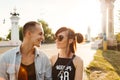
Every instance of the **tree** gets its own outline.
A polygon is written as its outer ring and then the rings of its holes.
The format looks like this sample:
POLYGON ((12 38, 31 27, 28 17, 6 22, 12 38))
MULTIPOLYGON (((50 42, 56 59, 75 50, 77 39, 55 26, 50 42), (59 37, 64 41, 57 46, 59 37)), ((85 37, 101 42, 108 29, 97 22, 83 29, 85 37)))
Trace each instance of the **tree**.
POLYGON ((7 40, 11 40, 11 30, 9 30, 9 32, 6 38, 7 40))
POLYGON ((54 42, 54 34, 53 34, 51 29, 49 28, 47 23, 43 20, 38 20, 39 23, 41 23, 44 31, 44 37, 45 35, 44 43, 49 43, 54 42))
POLYGON ((19 30, 19 37, 22 42, 23 40, 23 27, 20 27, 19 30))
POLYGON ((2 37, 0 37, 0 41, 2 41, 2 37))
MULTIPOLYGON (((38 20, 39 23, 41 23, 44 30, 44 34, 45 38, 43 42, 46 43, 50 43, 54 42, 54 34, 53 34, 51 29, 49 28, 47 23, 46 22, 42 20, 38 20)), ((19 37, 22 42, 23 40, 23 36, 22 31, 23 33, 23 27, 19 27, 19 37)), ((7 35, 7 39, 10 40, 11 40, 11 30, 9 30, 9 34, 7 35)))
POLYGON ((120 33, 117 33, 116 35, 116 39, 119 44, 120 42, 120 33))
MULTIPOLYGON (((23 34, 22 36, 23 27, 19 27, 19 38, 22 42, 23 40, 23 34)), ((9 34, 7 35, 7 39, 10 40, 11 40, 11 30, 9 30, 9 34)))

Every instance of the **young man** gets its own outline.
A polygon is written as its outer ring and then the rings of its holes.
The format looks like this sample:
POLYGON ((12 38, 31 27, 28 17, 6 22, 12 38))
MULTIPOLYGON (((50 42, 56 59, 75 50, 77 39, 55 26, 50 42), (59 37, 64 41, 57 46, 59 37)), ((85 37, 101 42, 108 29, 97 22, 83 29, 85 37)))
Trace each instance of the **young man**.
POLYGON ((0 80, 51 80, 51 65, 49 60, 47 56, 37 48, 40 47, 41 42, 44 38, 44 32, 41 24, 38 23, 34 21, 29 21, 31 22, 27 22, 23 27, 23 40, 22 44, 18 47, 10 50, 2 54, 0 60, 0 80))

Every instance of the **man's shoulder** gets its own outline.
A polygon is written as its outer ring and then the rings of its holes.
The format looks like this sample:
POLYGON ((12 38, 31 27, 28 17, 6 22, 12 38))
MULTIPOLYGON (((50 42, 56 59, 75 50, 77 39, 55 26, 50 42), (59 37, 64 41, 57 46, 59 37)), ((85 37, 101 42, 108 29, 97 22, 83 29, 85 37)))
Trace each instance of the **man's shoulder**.
POLYGON ((2 57, 6 57, 6 58, 11 56, 15 54, 18 50, 16 46, 15 48, 13 48, 1 54, 2 57))
POLYGON ((8 53, 13 53, 18 51, 17 47, 13 48, 3 53, 10 54, 8 53))
POLYGON ((47 57, 46 53, 38 48, 36 48, 36 54, 43 57, 47 57))

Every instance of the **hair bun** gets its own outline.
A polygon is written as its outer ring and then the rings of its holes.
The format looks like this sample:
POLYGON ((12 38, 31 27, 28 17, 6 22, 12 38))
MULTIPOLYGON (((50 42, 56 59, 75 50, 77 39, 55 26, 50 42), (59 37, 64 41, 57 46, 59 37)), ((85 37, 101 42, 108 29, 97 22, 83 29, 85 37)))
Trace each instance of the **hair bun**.
POLYGON ((78 44, 79 43, 83 42, 83 35, 81 33, 77 33, 75 34, 76 38, 78 44))

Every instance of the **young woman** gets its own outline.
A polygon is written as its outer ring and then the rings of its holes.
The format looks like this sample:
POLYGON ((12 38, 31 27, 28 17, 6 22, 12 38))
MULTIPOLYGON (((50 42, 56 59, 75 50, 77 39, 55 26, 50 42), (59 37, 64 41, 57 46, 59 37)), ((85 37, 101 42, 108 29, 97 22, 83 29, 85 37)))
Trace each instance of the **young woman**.
POLYGON ((56 44, 58 50, 57 54, 58 52, 58 54, 51 57, 52 69, 52 79, 55 80, 82 80, 83 72, 83 62, 81 58, 76 55, 75 56, 76 46, 76 42, 81 43, 83 41, 83 37, 82 34, 78 33, 75 33, 72 29, 65 27, 61 27, 60 30, 59 28, 55 34, 56 44))

